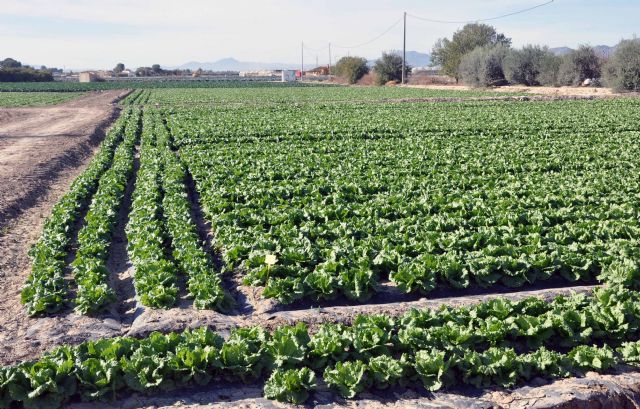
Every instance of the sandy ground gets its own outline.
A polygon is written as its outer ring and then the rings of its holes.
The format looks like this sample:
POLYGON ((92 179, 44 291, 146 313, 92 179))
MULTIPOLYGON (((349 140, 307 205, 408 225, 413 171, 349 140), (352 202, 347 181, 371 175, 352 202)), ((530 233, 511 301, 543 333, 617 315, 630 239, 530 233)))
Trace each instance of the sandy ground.
MULTIPOLYGON (((551 96, 595 96, 620 96, 623 94, 615 93, 609 88, 599 87, 601 88, 591 87, 571 87, 567 86, 559 87, 547 87, 543 86, 535 87, 531 87, 515 85, 508 85, 492 88, 490 89, 499 92, 510 92, 522 94, 533 94, 551 96)), ((437 85, 404 85, 407 87, 429 89, 452 90, 475 90, 475 88, 463 85, 437 85)))
POLYGON ((0 363, 33 357, 35 344, 27 340, 27 329, 37 321, 28 318, 20 302, 20 289, 29 272, 28 248, 38 237, 44 221, 53 206, 67 190, 74 178, 85 168, 104 135, 105 130, 120 112, 114 103, 129 92, 121 91, 96 92, 57 106, 33 108, 10 108, 0 109, 0 189, 0 287, 3 291, 3 300, 0 304, 0 363))
POLYGON ((112 408, 131 409, 135 408, 146 409, 223 409, 240 408, 244 409, 305 408, 395 409, 407 408, 424 409, 589 409, 628 409, 640 407, 640 396, 637 373, 628 373, 623 369, 613 375, 599 375, 595 373, 587 373, 584 377, 559 380, 548 382, 542 379, 533 380, 532 385, 510 390, 502 390, 498 388, 481 391, 471 388, 445 392, 429 393, 419 386, 404 388, 397 387, 382 391, 374 390, 362 393, 355 400, 345 400, 335 394, 320 379, 315 395, 303 406, 288 405, 262 398, 262 385, 232 385, 224 382, 207 387, 171 392, 149 397, 135 394, 119 401, 106 403, 76 403, 69 405, 67 409, 103 409, 112 408))

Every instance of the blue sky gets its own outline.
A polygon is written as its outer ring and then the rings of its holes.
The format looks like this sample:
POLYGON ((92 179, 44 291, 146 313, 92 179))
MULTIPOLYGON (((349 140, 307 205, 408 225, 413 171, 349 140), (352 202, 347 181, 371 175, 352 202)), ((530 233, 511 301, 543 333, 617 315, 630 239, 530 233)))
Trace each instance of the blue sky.
MULTIPOLYGON (((337 45, 351 45, 360 44, 374 38, 401 18, 404 11, 431 19, 452 20, 482 19, 533 6, 545 0, 460 0, 456 1, 410 0, 323 1, 311 0, 176 1, 108 0, 97 1, 75 0, 0 0, 0 58, 11 56, 27 63, 72 68, 109 68, 121 61, 130 67, 159 63, 164 66, 174 66, 190 61, 212 61, 230 56, 245 61, 281 62, 294 63, 300 60, 300 43, 303 39, 309 48, 322 49, 330 42, 337 45)), ((612 45, 637 33, 640 13, 640 0, 556 0, 551 4, 524 14, 489 22, 512 39, 514 45, 537 44, 574 47, 580 43, 612 45)), ((449 35, 462 25, 430 23, 409 17, 407 43, 408 50, 428 52, 438 38, 449 35)), ((372 44, 353 49, 334 48, 334 58, 349 54, 371 58, 380 55, 381 51, 402 48, 402 28, 400 23, 372 44)), ((316 52, 307 50, 306 60, 326 63, 328 54, 326 50, 316 52)))

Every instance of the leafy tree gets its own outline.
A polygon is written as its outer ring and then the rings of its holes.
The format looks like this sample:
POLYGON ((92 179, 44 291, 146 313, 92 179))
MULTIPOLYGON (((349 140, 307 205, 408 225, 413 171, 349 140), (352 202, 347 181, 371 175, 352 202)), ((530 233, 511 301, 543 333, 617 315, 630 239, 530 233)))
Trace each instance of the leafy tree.
POLYGON ((123 63, 119 63, 114 67, 113 71, 117 74, 121 73, 122 72, 125 70, 125 65, 123 63))
POLYGON ((593 48, 587 45, 582 45, 576 50, 574 50, 562 57, 562 62, 559 68, 558 81, 561 85, 580 85, 586 79, 599 79, 602 73, 601 68, 601 61, 593 48))
POLYGON ((605 76, 608 85, 618 91, 640 91, 640 39, 635 38, 631 40, 624 40, 619 43, 614 53, 606 67, 605 76))
POLYGON ((53 77, 50 71, 35 70, 31 68, 20 67, 22 68, 2 68, 0 71, 0 82, 42 82, 53 81, 53 77))
POLYGON ((370 71, 367 65, 367 59, 360 57, 342 57, 336 64, 335 70, 337 75, 347 80, 351 84, 355 83, 370 71))
POLYGON ((540 62, 540 71, 538 76, 538 80, 541 85, 548 86, 555 86, 559 85, 558 80, 558 76, 560 67, 562 63, 562 57, 550 52, 544 54, 540 62))
POLYGON ((151 68, 154 73, 158 74, 162 72, 161 66, 158 64, 153 64, 151 68))
MULTIPOLYGON (((376 61, 373 69, 377 76, 377 81, 379 85, 383 85, 390 81, 400 81, 402 78, 402 57, 396 53, 389 53, 383 52, 382 57, 376 61)), ((410 72, 411 68, 409 65, 406 65, 405 72, 410 72)))
POLYGON ((135 75, 140 77, 145 76, 143 77, 150 76, 153 74, 153 71, 151 67, 138 67, 135 71, 135 75))
POLYGON ((509 50, 506 45, 499 44, 491 46, 486 46, 478 47, 471 52, 463 56, 459 68, 459 73, 460 77, 466 84, 478 87, 486 87, 500 85, 506 83, 505 76, 503 70, 503 64, 509 50))
POLYGON ((504 61, 504 73, 507 80, 511 83, 523 84, 529 86, 533 86, 554 83, 557 69, 549 63, 557 59, 553 53, 546 47, 529 45, 517 50, 510 50, 507 55, 504 61), (552 75, 548 71, 556 71, 552 75))
POLYGON ((454 33, 451 40, 444 38, 438 40, 432 50, 431 60, 434 65, 440 65, 445 74, 453 77, 458 81, 460 77, 459 72, 459 66, 463 56, 472 51, 478 47, 491 46, 499 44, 510 46, 512 40, 501 33, 498 33, 494 27, 484 24, 476 23, 467 24, 461 29, 454 33))
POLYGON ((3 68, 18 68, 22 67, 22 63, 12 58, 6 58, 0 62, 0 67, 3 68))

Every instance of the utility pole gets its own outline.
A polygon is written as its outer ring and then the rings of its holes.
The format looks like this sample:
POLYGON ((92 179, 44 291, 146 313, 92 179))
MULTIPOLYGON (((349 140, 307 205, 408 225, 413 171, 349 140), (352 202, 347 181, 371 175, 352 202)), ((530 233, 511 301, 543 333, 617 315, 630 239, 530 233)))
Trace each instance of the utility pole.
POLYGON ((331 66, 332 62, 331 53, 331 44, 330 42, 328 47, 329 55, 329 62, 328 71, 329 77, 331 80, 331 66))
POLYGON ((301 68, 300 79, 302 80, 304 73, 304 43, 302 40, 301 51, 301 68))
POLYGON ((406 73, 405 75, 406 67, 406 20, 407 14, 408 13, 404 12, 404 19, 403 40, 403 45, 402 66, 402 75, 401 84, 405 84, 405 79, 406 73))

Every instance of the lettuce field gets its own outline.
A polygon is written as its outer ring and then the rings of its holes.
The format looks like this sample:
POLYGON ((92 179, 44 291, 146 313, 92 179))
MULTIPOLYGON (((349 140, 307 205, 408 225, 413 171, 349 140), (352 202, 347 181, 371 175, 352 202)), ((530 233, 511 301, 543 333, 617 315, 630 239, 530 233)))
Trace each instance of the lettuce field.
POLYGON ((87 168, 55 206, 31 252, 32 270, 21 292, 25 311, 35 320, 71 314, 104 318, 123 300, 109 265, 116 230, 124 229, 126 256, 132 271, 130 286, 139 308, 164 314, 182 308, 215 317, 260 316, 243 294, 271 303, 274 312, 328 307, 410 303, 416 300, 482 294, 488 298, 478 303, 394 313, 345 316, 318 324, 240 325, 221 331, 185 325, 182 332, 153 332, 141 338, 126 335, 61 346, 38 359, 0 368, 0 407, 58 407, 69 401, 112 400, 135 392, 154 393, 219 381, 261 383, 267 398, 292 403, 311 401, 320 382, 347 400, 366 391, 417 387, 432 392, 461 388, 511 388, 533 380, 582 376, 588 371, 611 372, 640 363, 640 99, 544 101, 483 101, 490 90, 457 94, 458 102, 419 102, 421 98, 451 97, 453 90, 428 94, 416 89, 255 86, 136 90, 123 101, 123 109, 87 168), (547 298, 526 297, 514 302, 499 295, 533 289, 550 291, 547 298), (553 288, 589 287, 590 290, 555 297, 553 288))
POLYGON ((67 92, 63 93, 57 92, 0 92, 0 107, 19 107, 44 106, 57 104, 68 101, 72 99, 77 98, 84 94, 80 92, 67 92))

